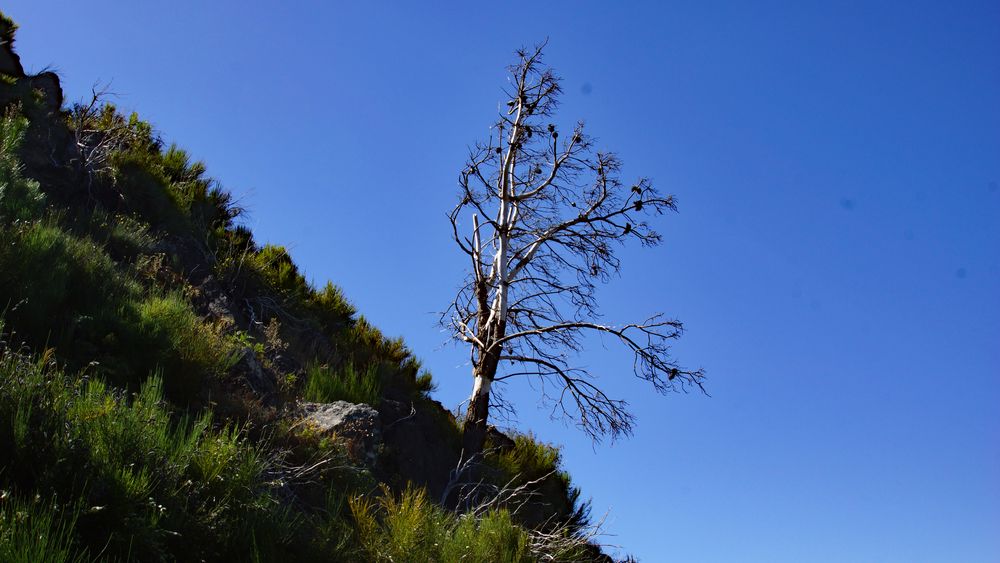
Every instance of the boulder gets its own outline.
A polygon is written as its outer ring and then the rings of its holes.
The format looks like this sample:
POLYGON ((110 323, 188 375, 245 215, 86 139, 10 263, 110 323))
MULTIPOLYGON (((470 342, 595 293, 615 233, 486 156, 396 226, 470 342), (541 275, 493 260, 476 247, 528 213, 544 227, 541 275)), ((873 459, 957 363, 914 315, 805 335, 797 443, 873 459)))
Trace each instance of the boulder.
POLYGON ((384 399, 379 406, 382 423, 386 453, 380 461, 383 473, 401 478, 402 482, 410 482, 426 488, 430 498, 437 500, 442 494, 448 484, 450 473, 459 463, 460 439, 455 427, 454 416, 437 401, 406 402, 384 399))
POLYGON ((357 404, 344 401, 335 401, 330 403, 300 403, 299 408, 302 423, 322 434, 334 437, 346 445, 350 454, 356 460, 373 467, 378 457, 378 450, 381 443, 381 427, 378 411, 366 404, 357 404))

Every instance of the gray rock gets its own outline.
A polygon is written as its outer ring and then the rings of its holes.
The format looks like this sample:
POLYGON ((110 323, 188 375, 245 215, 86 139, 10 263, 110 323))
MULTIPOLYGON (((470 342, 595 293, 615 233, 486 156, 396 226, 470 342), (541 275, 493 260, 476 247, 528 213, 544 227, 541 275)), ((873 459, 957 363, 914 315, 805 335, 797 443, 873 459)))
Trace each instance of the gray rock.
POLYGON ((373 467, 378 455, 378 449, 381 443, 381 427, 378 411, 366 404, 356 404, 343 401, 337 401, 330 403, 300 403, 299 408, 303 423, 323 434, 334 436, 344 443, 352 457, 373 467))

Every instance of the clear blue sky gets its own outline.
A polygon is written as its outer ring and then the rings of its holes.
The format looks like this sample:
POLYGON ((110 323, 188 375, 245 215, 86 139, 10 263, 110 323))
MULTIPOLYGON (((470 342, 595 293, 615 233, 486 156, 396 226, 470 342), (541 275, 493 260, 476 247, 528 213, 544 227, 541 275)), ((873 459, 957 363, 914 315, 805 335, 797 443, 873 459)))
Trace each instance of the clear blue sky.
POLYGON ((112 80, 121 105, 152 121, 167 140, 182 144, 250 207, 257 239, 287 245, 312 280, 339 283, 361 311, 389 334, 403 336, 440 382, 439 399, 451 407, 471 390, 464 351, 445 346, 434 322, 460 278, 464 262, 449 242, 445 213, 455 201, 457 176, 468 144, 488 134, 513 49, 549 37, 548 60, 566 80, 562 122, 584 118, 603 146, 622 155, 628 175, 646 175, 680 200, 680 214, 663 219, 664 246, 626 252, 624 275, 602 293, 608 320, 628 320, 658 309, 685 320, 689 332, 674 350, 686 365, 707 369, 711 395, 658 396, 628 376, 619 351, 597 347, 585 360, 615 393, 631 401, 640 424, 633 440, 593 448, 584 436, 538 411, 528 388, 507 391, 523 406, 517 426, 564 447, 566 466, 600 513, 610 507, 609 538, 646 561, 1000 561, 1000 5, 995 2, 629 2, 466 3, 430 8, 421 4, 293 2, 262 8, 248 2, 48 2, 14 0, 3 7, 22 27, 16 44, 29 71, 55 66, 71 99, 82 98, 93 82, 112 80))

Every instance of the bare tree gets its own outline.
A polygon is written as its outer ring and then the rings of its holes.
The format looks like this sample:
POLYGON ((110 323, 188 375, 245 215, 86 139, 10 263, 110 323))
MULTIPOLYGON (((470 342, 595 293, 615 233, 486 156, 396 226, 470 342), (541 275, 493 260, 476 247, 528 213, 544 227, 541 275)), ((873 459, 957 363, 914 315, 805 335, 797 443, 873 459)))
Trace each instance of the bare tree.
POLYGON ((653 247, 661 238, 642 218, 676 210, 673 196, 661 196, 645 177, 628 184, 621 180, 621 162, 614 154, 596 150, 581 121, 565 136, 549 121, 558 105, 561 81, 542 61, 543 44, 531 50, 518 50, 505 93, 507 99, 487 141, 475 144, 459 177, 460 201, 449 215, 455 242, 469 258, 471 269, 441 321, 455 338, 470 346, 474 385, 464 425, 463 445, 466 458, 478 455, 483 450, 491 401, 491 383, 517 377, 535 378, 545 400, 556 414, 569 417, 595 440, 631 433, 634 420, 625 401, 613 399, 598 387, 592 373, 572 364, 590 332, 613 337, 634 354, 633 372, 660 392, 702 387, 703 371, 680 368, 670 356, 668 343, 682 334, 682 323, 657 314, 640 322, 617 325, 602 323, 594 288, 621 270, 615 251, 628 240, 653 247))

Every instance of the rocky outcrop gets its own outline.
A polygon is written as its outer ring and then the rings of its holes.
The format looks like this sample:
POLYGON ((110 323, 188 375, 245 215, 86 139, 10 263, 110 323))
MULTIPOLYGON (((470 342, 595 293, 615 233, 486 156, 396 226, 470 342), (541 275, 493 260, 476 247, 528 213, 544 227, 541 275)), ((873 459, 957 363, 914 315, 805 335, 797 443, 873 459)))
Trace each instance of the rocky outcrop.
POLYGON ((55 112, 59 111, 64 100, 63 94, 59 78, 54 72, 43 72, 27 78, 19 57, 13 48, 17 26, 11 20, 0 14, 0 73, 16 79, 28 78, 31 87, 41 91, 45 104, 49 110, 55 112))
POLYGON ((301 423, 320 433, 337 439, 346 446, 351 457, 373 467, 377 459, 382 434, 379 413, 368 405, 351 403, 344 401, 336 401, 331 403, 300 403, 299 408, 301 423))
POLYGON ((41 92, 44 102, 44 106, 47 111, 51 113, 56 113, 61 110, 64 100, 63 92, 59 78, 54 72, 46 71, 33 76, 29 78, 30 83, 32 88, 41 92))
POLYGON ((430 498, 438 499, 447 485, 450 473, 459 462, 459 451, 458 436, 454 419, 449 411, 436 401, 401 401, 384 399, 379 406, 383 429, 386 453, 382 460, 384 477, 398 478, 400 487, 410 482, 427 488, 430 498))
POLYGON ((33 76, 27 76, 19 58, 13 48, 17 26, 0 12, 0 75, 13 87, 5 88, 0 98, 0 111, 4 111, 14 103, 28 119, 30 123, 21 152, 21 160, 25 167, 31 171, 31 176, 45 186, 67 190, 72 182, 66 180, 65 168, 78 158, 77 146, 67 125, 62 105, 64 98, 59 78, 54 72, 42 72, 33 76))

